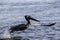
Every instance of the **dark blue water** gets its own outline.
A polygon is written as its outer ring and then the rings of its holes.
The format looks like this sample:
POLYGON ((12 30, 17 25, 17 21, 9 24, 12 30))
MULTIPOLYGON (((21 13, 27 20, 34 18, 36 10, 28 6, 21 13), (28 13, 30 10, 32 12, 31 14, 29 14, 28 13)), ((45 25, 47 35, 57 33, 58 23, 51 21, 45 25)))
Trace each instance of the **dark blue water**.
POLYGON ((18 2, 10 1, 11 2, 7 1, 9 2, 5 1, 7 2, 1 1, 0 4, 0 38, 8 38, 9 37, 10 39, 10 36, 20 36, 24 38, 27 38, 31 40, 60 40, 60 35, 59 37, 60 33, 60 24, 59 26, 60 22, 60 1, 59 0, 55 1, 57 0, 53 1, 55 0, 51 1, 44 1, 46 2, 42 1, 34 1, 30 2, 32 1, 22 2, 16 1, 18 2), (32 24, 36 24, 47 23, 45 24, 56 22, 56 25, 50 27, 44 26, 35 26, 37 27, 33 26, 32 27, 30 26, 29 28, 23 32, 14 32, 13 34, 9 34, 9 32, 8 31, 11 26, 17 25, 23 23, 27 23, 25 21, 27 20, 24 19, 24 15, 30 15, 35 18, 41 21, 40 23, 32 21, 31 22, 32 24))

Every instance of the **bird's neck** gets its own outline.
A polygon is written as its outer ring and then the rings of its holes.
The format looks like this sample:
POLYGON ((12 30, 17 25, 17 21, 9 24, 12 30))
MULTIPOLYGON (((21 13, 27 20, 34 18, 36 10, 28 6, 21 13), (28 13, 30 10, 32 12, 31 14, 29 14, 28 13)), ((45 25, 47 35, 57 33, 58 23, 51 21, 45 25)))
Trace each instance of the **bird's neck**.
POLYGON ((27 22, 27 26, 28 25, 30 24, 30 20, 27 18, 25 18, 27 22))
POLYGON ((27 25, 31 24, 30 23, 29 19, 27 22, 27 25))

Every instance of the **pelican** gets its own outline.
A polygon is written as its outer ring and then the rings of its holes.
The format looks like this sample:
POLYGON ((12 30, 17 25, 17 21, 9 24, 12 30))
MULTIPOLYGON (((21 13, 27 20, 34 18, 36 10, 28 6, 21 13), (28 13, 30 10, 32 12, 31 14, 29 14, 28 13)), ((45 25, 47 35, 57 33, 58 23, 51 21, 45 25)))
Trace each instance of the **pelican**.
POLYGON ((39 20, 35 19, 28 15, 26 15, 24 16, 27 22, 26 24, 20 24, 10 28, 11 31, 9 32, 12 33, 16 31, 21 31, 25 30, 29 27, 30 23, 30 20, 35 20, 33 21, 41 22, 39 20))

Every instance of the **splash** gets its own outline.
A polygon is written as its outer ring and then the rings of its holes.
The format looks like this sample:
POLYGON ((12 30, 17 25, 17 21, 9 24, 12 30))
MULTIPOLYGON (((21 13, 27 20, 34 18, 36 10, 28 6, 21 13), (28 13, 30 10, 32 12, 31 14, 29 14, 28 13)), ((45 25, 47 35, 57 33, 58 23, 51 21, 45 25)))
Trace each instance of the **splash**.
POLYGON ((11 38, 11 35, 9 31, 7 30, 6 29, 3 35, 3 38, 11 38))

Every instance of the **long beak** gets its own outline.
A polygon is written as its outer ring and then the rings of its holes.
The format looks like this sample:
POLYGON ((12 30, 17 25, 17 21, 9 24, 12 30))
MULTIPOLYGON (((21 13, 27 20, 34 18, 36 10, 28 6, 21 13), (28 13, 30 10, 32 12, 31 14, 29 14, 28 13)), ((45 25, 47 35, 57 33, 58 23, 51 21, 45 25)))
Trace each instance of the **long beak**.
POLYGON ((40 21, 31 17, 30 18, 30 19, 35 21, 40 22, 40 21))
POLYGON ((56 23, 46 24, 30 24, 33 26, 49 26, 50 27, 55 25, 57 23, 55 22, 56 23))

